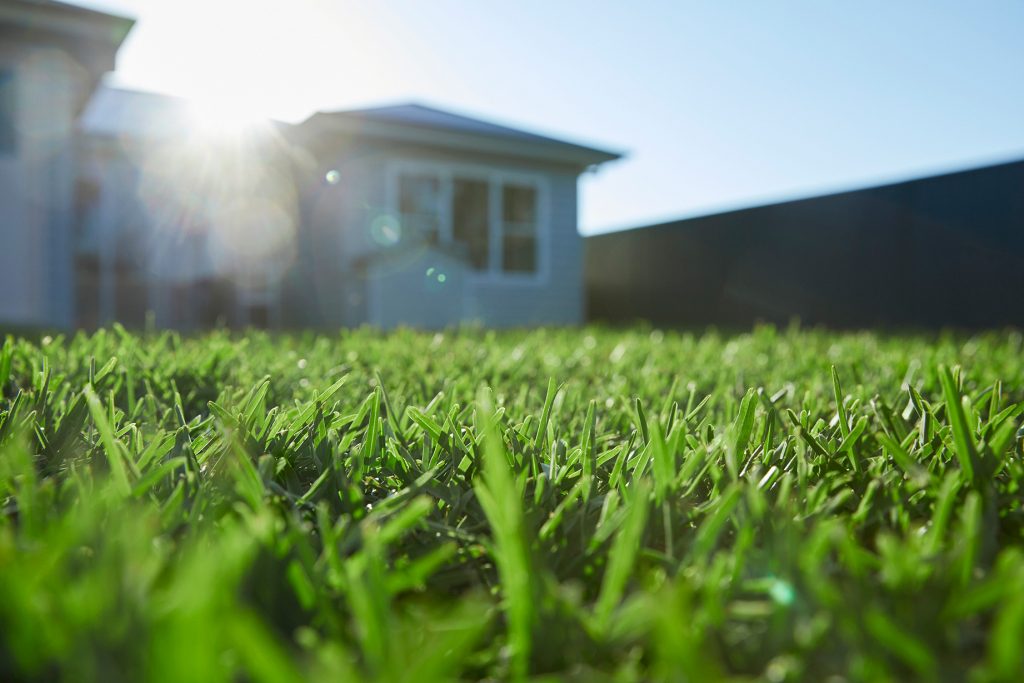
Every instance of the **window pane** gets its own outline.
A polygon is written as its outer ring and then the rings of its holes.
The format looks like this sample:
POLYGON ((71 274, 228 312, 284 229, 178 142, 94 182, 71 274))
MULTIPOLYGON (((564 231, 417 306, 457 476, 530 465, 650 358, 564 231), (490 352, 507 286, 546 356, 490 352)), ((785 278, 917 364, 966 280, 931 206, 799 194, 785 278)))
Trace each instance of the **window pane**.
POLYGON ((453 183, 452 234, 455 242, 466 247, 470 264, 477 270, 486 270, 489 263, 489 228, 488 224, 489 214, 489 190, 487 181, 455 179, 453 183))
POLYGON ((412 235, 417 235, 433 244, 438 244, 441 218, 440 195, 440 180, 436 176, 407 174, 399 177, 399 209, 402 228, 403 232, 412 235))
POLYGON ((535 272, 537 268, 537 194, 535 188, 529 186, 513 185, 504 185, 502 193, 503 200, 502 267, 505 272, 530 273, 535 272))
POLYGON ((536 239, 532 236, 522 236, 506 234, 503 241, 503 269, 507 272, 531 273, 536 271, 536 239))
POLYGON ((536 223, 536 192, 534 188, 529 186, 505 185, 503 189, 503 218, 506 223, 536 223))
POLYGON ((0 69, 0 154, 12 153, 15 149, 16 143, 16 128, 15 124, 16 116, 15 86, 14 73, 11 69, 0 69))

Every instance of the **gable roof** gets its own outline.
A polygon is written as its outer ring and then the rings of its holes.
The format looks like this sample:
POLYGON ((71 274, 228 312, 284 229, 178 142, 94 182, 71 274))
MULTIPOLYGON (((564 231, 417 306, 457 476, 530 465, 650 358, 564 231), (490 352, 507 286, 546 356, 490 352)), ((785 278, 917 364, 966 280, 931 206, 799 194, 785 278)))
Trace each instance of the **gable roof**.
POLYGON ((326 133, 336 133, 395 140, 395 141, 465 149, 518 157, 529 158, 584 167, 622 158, 622 153, 603 150, 510 127, 417 103, 405 103, 390 106, 342 111, 316 113, 296 127, 307 135, 316 136, 326 133))

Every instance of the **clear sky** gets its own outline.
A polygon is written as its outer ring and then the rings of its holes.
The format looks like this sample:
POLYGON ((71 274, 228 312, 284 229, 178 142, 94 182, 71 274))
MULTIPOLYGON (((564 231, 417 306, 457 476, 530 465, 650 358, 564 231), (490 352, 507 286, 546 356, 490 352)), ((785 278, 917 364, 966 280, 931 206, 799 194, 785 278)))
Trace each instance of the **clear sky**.
POLYGON ((635 225, 1024 157, 1024 0, 684 1, 517 0, 513 2, 461 0, 71 0, 137 17, 137 26, 122 49, 114 82, 125 86, 227 102, 285 120, 301 120, 310 112, 413 100, 628 153, 628 157, 582 180, 581 228, 585 233, 635 225))

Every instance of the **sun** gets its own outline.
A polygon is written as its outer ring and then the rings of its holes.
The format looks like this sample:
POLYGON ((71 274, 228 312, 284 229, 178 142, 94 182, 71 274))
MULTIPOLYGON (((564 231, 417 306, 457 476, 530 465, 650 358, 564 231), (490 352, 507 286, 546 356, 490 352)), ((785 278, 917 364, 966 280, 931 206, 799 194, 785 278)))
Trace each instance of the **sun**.
POLYGON ((213 98, 194 98, 189 105, 189 115, 190 123, 197 135, 204 139, 217 140, 236 140, 250 137, 269 128, 271 121, 256 108, 241 100, 228 97, 213 98))

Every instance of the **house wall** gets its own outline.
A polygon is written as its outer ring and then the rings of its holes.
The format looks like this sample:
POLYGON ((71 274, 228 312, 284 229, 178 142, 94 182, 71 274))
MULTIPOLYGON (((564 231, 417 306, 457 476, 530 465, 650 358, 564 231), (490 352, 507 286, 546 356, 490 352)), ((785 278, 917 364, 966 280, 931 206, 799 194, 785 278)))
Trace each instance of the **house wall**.
POLYGON ((0 154, 0 271, 0 322, 17 325, 67 327, 73 314, 73 286, 71 262, 73 170, 73 150, 71 139, 76 106, 89 84, 88 75, 65 54, 43 46, 6 42, 0 48, 0 68, 12 72, 15 131, 15 146, 12 152, 0 154))
MULTIPOLYGON (((545 190, 542 211, 546 212, 548 229, 543 235, 550 257, 542 278, 532 282, 488 282, 467 271, 460 294, 464 319, 498 327, 540 324, 577 324, 583 319, 582 241, 577 228, 577 172, 574 168, 514 161, 480 154, 467 154, 407 145, 376 144, 365 142, 343 144, 331 150, 319 152, 304 201, 304 215, 298 262, 287 309, 292 313, 292 324, 323 326, 357 325, 374 320, 367 303, 372 279, 366 279, 365 260, 384 248, 375 238, 375 223, 389 218, 391 210, 388 194, 389 169, 400 163, 453 164, 513 173, 535 174, 542 179, 545 190), (326 180, 331 171, 333 183, 326 180)), ((404 304, 415 308, 419 301, 411 295, 404 304)))
POLYGON ((586 275, 589 317, 596 321, 623 322, 645 319, 663 325, 690 326, 716 325, 747 326, 760 320, 784 324, 797 317, 804 323, 846 327, 956 327, 1024 326, 1024 161, 909 182, 749 209, 591 237, 586 239, 586 275))
POLYGON ((368 266, 366 274, 366 305, 367 323, 386 329, 402 326, 421 328, 440 328, 457 325, 465 318, 464 302, 466 271, 458 260, 438 249, 423 248, 403 251, 374 261, 368 266))

